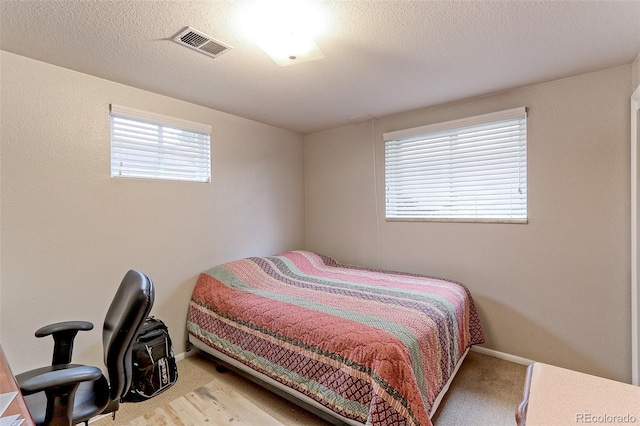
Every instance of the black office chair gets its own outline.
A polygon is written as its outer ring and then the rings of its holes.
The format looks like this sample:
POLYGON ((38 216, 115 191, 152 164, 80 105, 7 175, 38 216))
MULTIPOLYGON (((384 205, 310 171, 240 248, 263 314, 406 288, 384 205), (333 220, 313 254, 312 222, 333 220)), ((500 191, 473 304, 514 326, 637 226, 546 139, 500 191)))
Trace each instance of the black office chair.
POLYGON ((36 337, 53 336, 54 346, 52 365, 23 373, 16 376, 17 380, 34 421, 37 425, 56 426, 68 426, 83 422, 87 425, 90 418, 102 413, 114 413, 118 410, 120 401, 130 387, 132 372, 132 345, 151 310, 155 295, 153 283, 144 273, 131 269, 123 279, 107 312, 103 329, 103 338, 104 360, 108 373, 108 380, 97 367, 71 364, 74 339, 79 330, 90 330, 94 327, 90 322, 80 321, 70 321, 53 324, 43 327, 36 331, 36 337))

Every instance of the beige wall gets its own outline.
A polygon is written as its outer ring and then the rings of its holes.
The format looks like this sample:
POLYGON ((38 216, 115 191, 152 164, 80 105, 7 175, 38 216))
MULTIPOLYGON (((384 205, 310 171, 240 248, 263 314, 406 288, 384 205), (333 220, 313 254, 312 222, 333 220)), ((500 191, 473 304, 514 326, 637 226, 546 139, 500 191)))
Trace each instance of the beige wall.
MULTIPOLYGON (((169 323, 177 353, 184 351, 184 326, 188 297, 199 272, 217 263, 250 255, 268 254, 303 246, 312 249, 351 263, 445 276, 468 284, 479 306, 489 348, 625 381, 630 378, 629 249, 629 93, 637 85, 638 63, 462 102, 404 113, 372 122, 304 136, 298 134, 7 53, 0 52, 0 193, 0 340, 16 373, 49 361, 51 342, 33 338, 33 330, 46 323, 68 319, 87 319, 100 326, 115 287, 128 268, 136 267, 152 276, 158 291, 153 313, 169 323), (384 221, 383 132, 525 105, 529 108, 529 225, 423 223, 388 223, 384 221), (109 179, 108 103, 115 103, 213 125, 213 184, 109 179)), ((81 335, 76 344, 76 362, 101 364, 101 344, 98 330, 81 335)))
MULTIPOLYGON (((50 362, 52 342, 33 337, 34 330, 47 323, 69 319, 86 319, 100 327, 114 291, 128 268, 138 268, 153 278, 157 293, 152 313, 166 321, 173 337, 176 353, 184 352, 186 309, 198 273, 218 263, 251 255, 264 255, 304 246, 303 140, 301 135, 234 116, 7 53, 0 52, 1 101, 1 259, 0 340, 15 373, 50 362), (212 184, 114 179, 109 178, 109 107, 110 102, 212 125, 212 184)), ((102 365, 100 332, 96 330, 78 336, 74 361, 102 365)))
POLYGON ((639 87, 640 87, 640 53, 639 53, 634 62, 632 66, 633 68, 633 82, 632 86, 634 90, 639 87))
POLYGON ((306 222, 307 248, 353 263, 446 277, 466 283, 475 297, 484 326, 487 348, 624 381, 630 381, 630 267, 629 98, 632 82, 631 64, 602 71, 518 89, 490 96, 413 111, 354 126, 346 127, 305 136, 306 222), (384 166, 382 133, 522 106, 528 107, 528 225, 502 224, 385 222, 384 217, 384 166))

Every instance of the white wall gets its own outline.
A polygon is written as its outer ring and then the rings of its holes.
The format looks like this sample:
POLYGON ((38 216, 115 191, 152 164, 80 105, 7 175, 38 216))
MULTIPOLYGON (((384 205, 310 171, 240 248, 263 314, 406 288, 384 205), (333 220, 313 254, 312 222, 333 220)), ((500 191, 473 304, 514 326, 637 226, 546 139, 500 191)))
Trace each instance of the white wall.
POLYGON ((150 275, 156 286, 156 300, 152 313, 168 322, 176 353, 184 352, 186 314, 190 293, 200 272, 218 263, 252 255, 267 255, 304 246, 303 140, 299 134, 18 56, 0 51, 1 105, 1 210, 0 340, 15 373, 50 362, 51 339, 36 339, 32 332, 47 323, 71 319, 91 320, 98 329, 77 337, 74 361, 102 366, 100 331, 105 313, 117 286, 128 269, 137 268, 150 275), (110 102, 212 125, 212 183, 207 184, 109 178, 109 106, 110 102))
POLYGON ((508 91, 498 94, 390 116, 371 123, 335 129, 305 136, 306 222, 307 248, 347 262, 445 277, 467 283, 478 305, 488 348, 627 382, 631 378, 630 341, 630 204, 629 99, 632 81, 631 64, 598 72, 508 91), (528 106, 528 191, 529 223, 525 225, 384 221, 384 157, 382 133, 507 109, 528 106))

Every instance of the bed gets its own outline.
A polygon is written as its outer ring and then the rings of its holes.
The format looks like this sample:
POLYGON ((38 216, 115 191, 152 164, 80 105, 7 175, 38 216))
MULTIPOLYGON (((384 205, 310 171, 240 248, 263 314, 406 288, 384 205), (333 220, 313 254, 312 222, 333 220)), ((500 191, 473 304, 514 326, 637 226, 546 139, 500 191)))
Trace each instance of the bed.
POLYGON ((383 426, 392 425, 432 425, 430 418, 471 345, 483 343, 484 339, 476 308, 468 289, 460 283, 426 276, 370 269, 340 263, 329 257, 306 251, 291 251, 274 256, 246 258, 216 266, 200 274, 192 294, 187 321, 189 340, 195 346, 317 413, 336 424, 383 426))

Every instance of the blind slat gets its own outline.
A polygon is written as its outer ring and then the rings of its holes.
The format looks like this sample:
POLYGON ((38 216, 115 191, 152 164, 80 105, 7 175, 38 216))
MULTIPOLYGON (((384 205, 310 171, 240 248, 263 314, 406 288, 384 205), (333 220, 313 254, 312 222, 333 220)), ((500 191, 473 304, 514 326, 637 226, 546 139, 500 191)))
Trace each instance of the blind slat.
POLYGON ((390 219, 439 220, 466 220, 527 222, 526 153, 526 108, 511 110, 446 123, 384 134, 385 136, 386 217, 390 219), (456 122, 465 126, 456 128, 456 122))
POLYGON ((122 107, 115 107, 111 105, 111 177, 124 177, 209 182, 211 178, 210 137, 210 126, 122 107))

